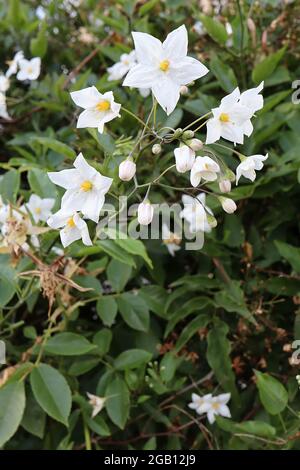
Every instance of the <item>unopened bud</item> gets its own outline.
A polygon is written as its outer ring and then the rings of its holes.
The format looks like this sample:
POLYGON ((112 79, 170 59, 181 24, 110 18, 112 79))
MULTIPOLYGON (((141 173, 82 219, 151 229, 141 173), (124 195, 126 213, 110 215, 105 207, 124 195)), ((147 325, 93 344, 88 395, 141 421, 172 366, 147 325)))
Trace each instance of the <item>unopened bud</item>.
POLYGON ((134 176, 136 172, 136 164, 130 159, 126 159, 125 161, 121 162, 121 164, 119 166, 119 178, 124 181, 130 181, 134 176))
POLYGON ((189 91, 187 86, 184 85, 180 87, 180 94, 183 95, 187 95, 189 91))
POLYGON ((188 139, 192 139, 194 136, 194 131, 190 130, 185 130, 187 131, 184 131, 182 136, 184 140, 188 139))
POLYGON ((149 201, 145 201, 141 203, 140 203, 138 207, 138 221, 140 225, 149 225, 152 221, 154 212, 154 208, 153 207, 149 201))
POLYGON ((231 191, 231 184, 230 180, 224 179, 219 181, 219 188, 222 193, 227 193, 231 191))
POLYGON ((195 151, 201 150, 203 146, 203 142, 200 139, 194 138, 189 141, 191 142, 186 142, 189 147, 194 151, 197 152, 195 151))
POLYGON ((226 213, 230 214, 234 213, 237 208, 236 204, 232 199, 228 198, 220 197, 219 199, 221 203, 223 209, 226 213))
POLYGON ((179 138, 182 134, 183 131, 182 128, 177 128, 174 132, 174 138, 179 138))
POLYGON ((156 155, 160 154, 162 149, 160 144, 154 144, 152 148, 152 153, 156 155))

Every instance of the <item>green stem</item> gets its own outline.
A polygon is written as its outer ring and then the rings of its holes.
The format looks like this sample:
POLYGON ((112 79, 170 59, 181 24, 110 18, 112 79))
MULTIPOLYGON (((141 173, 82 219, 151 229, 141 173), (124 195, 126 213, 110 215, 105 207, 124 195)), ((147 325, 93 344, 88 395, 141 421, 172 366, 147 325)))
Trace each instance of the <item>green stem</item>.
POLYGON ((83 418, 83 424, 84 430, 85 444, 86 450, 92 450, 91 441, 90 432, 85 420, 84 416, 83 418))
POLYGON ((195 124, 201 120, 205 118, 211 114, 211 111, 198 118, 194 121, 192 122, 187 126, 182 130, 184 131, 188 129, 195 124))

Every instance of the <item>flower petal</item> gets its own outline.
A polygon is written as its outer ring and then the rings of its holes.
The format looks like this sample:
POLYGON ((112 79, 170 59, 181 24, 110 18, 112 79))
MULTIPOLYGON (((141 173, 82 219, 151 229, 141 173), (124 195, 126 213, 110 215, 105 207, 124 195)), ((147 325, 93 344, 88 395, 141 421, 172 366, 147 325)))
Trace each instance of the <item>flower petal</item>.
POLYGON ((210 119, 209 119, 206 125, 207 129, 207 131, 206 144, 210 144, 215 142, 219 140, 221 136, 221 125, 219 120, 214 118, 210 119))
POLYGON ((171 80, 165 77, 158 82, 152 86, 152 91, 156 99, 163 109, 166 111, 167 115, 170 115, 175 108, 180 97, 180 86, 175 83, 171 80))
POLYGON ((179 60, 171 67, 170 72, 172 79, 179 85, 186 85, 193 81, 206 75, 209 71, 207 67, 195 58, 191 57, 185 57, 179 60))
POLYGON ((187 55, 188 43, 188 36, 187 31, 185 25, 181 25, 181 26, 169 33, 162 45, 163 50, 166 57, 174 59, 184 57, 187 55))
POLYGON ((162 52, 162 45, 161 41, 149 34, 140 32, 132 32, 133 39, 135 47, 136 54, 137 60, 140 64, 153 65, 157 64, 161 58, 162 52))
POLYGON ((57 172, 49 172, 47 173, 50 180, 55 184, 64 188, 65 189, 73 189, 77 187, 78 187, 79 182, 80 178, 80 175, 77 169, 68 169, 57 172))
POLYGON ((151 88, 154 83, 158 80, 160 76, 158 67, 155 67, 151 65, 138 64, 131 69, 128 73, 123 83, 123 86, 126 86, 140 88, 151 88))
POLYGON ((85 109, 94 107, 99 101, 102 97, 101 93, 99 92, 95 86, 90 86, 92 87, 88 87, 81 90, 75 91, 70 93, 72 99, 76 105, 81 107, 85 109))

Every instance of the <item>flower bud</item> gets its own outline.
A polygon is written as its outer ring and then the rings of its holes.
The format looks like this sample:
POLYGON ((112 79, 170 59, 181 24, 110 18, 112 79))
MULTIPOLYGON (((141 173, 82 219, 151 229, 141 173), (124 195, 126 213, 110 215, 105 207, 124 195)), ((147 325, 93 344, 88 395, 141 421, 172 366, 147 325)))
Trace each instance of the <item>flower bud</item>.
POLYGON ((195 160, 195 152, 189 147, 186 145, 184 145, 180 147, 175 149, 174 152, 176 164, 176 170, 180 173, 184 173, 187 171, 191 170, 195 160))
POLYGON ((231 191, 231 184, 230 180, 226 179, 224 179, 219 181, 219 188, 222 193, 227 193, 231 191))
POLYGON ((187 86, 184 85, 180 87, 180 94, 183 95, 187 95, 189 91, 187 86))
POLYGON ((155 156, 156 155, 160 154, 162 149, 160 144, 154 144, 152 148, 152 152, 155 156))
POLYGON ((175 138, 179 138, 182 134, 183 131, 182 128, 177 128, 174 132, 173 137, 175 138))
POLYGON ((134 176, 136 172, 136 164, 130 159, 125 159, 119 166, 119 178, 124 181, 130 181, 134 176))
POLYGON ((192 150, 196 152, 196 151, 201 150, 203 146, 203 142, 200 139, 194 138, 189 142, 187 142, 188 145, 192 150))
POLYGON ((232 199, 228 198, 221 197, 220 200, 223 209, 226 213, 230 214, 234 213, 237 208, 236 204, 232 199))
POLYGON ((194 131, 190 130, 185 130, 187 131, 184 131, 182 136, 184 140, 188 139, 192 139, 194 136, 194 131))
POLYGON ((149 201, 145 201, 141 203, 140 203, 138 207, 138 220, 139 224, 144 225, 149 225, 152 221, 154 212, 154 208, 153 207, 149 201))

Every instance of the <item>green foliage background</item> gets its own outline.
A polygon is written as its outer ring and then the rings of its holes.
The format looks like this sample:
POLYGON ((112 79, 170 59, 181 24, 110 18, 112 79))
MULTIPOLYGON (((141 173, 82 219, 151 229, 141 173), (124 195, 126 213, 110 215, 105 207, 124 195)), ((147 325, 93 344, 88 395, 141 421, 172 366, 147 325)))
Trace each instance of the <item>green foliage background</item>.
MULTIPOLYGON (((195 252, 181 251, 172 259, 160 241, 100 241, 91 249, 76 242, 66 253, 81 264, 73 280, 94 290, 83 294, 71 289, 56 300, 56 318, 49 323, 47 301, 42 297, 38 279, 21 279, 17 273, 35 268, 33 262, 24 256, 14 265, 8 255, 0 254, 0 337, 7 343, 7 365, 2 367, 0 395, 0 445, 7 449, 156 449, 299 449, 300 403, 296 377, 300 366, 292 362, 292 342, 300 337, 300 250, 299 246, 300 106, 292 103, 292 81, 300 79, 299 56, 299 9, 297 2, 263 1, 254 3, 249 1, 228 2, 216 20, 194 0, 106 1, 86 0, 75 8, 60 0, 45 2, 11 0, 0 5, 1 50, 0 61, 2 70, 17 49, 24 49, 26 57, 36 55, 42 57, 42 75, 29 85, 14 81, 8 93, 11 122, 1 121, 0 192, 4 200, 15 202, 21 195, 26 201, 32 192, 44 197, 58 197, 58 192, 45 173, 70 166, 79 150, 108 176, 115 177, 114 184, 121 194, 128 188, 116 178, 118 165, 132 147, 137 131, 136 122, 126 114, 111 123, 106 135, 75 129, 76 116, 69 92, 92 84, 102 91, 113 89, 117 100, 138 115, 145 116, 152 101, 107 80, 106 68, 119 59, 120 53, 132 50, 130 30, 145 31, 163 39, 168 32, 184 23, 189 31, 189 50, 209 67, 210 73, 191 87, 188 95, 182 96, 175 112, 167 119, 161 110, 157 120, 172 127, 181 127, 213 107, 238 84, 242 90, 265 81, 265 106, 257 115, 254 132, 241 150, 247 155, 269 152, 269 158, 254 184, 244 183, 231 191, 239 210, 233 215, 225 215, 210 201, 218 220, 218 227, 207 237, 203 250, 195 252), (193 392, 203 393, 229 391, 232 395, 230 406, 232 419, 218 418, 214 426, 196 417, 187 406, 193 392), (105 407, 94 420, 85 392, 108 397, 105 407), (227 46, 226 18, 233 26, 233 46, 227 46), (207 32, 200 37, 192 28, 200 18, 207 32), (39 21, 34 10, 42 3, 46 18, 39 21), (82 27, 94 36, 90 43, 83 42, 82 27)), ((139 161, 140 179, 158 176, 173 157, 171 147, 157 158, 147 149, 139 161)), ((58 234, 50 232, 43 236, 39 258, 49 264, 56 258, 49 250, 58 234)), ((179 196, 170 189, 156 188, 153 202, 177 201, 179 196)), ((174 175, 164 177, 167 184, 176 184, 174 175)), ((224 154, 229 166, 234 161, 224 154)))

